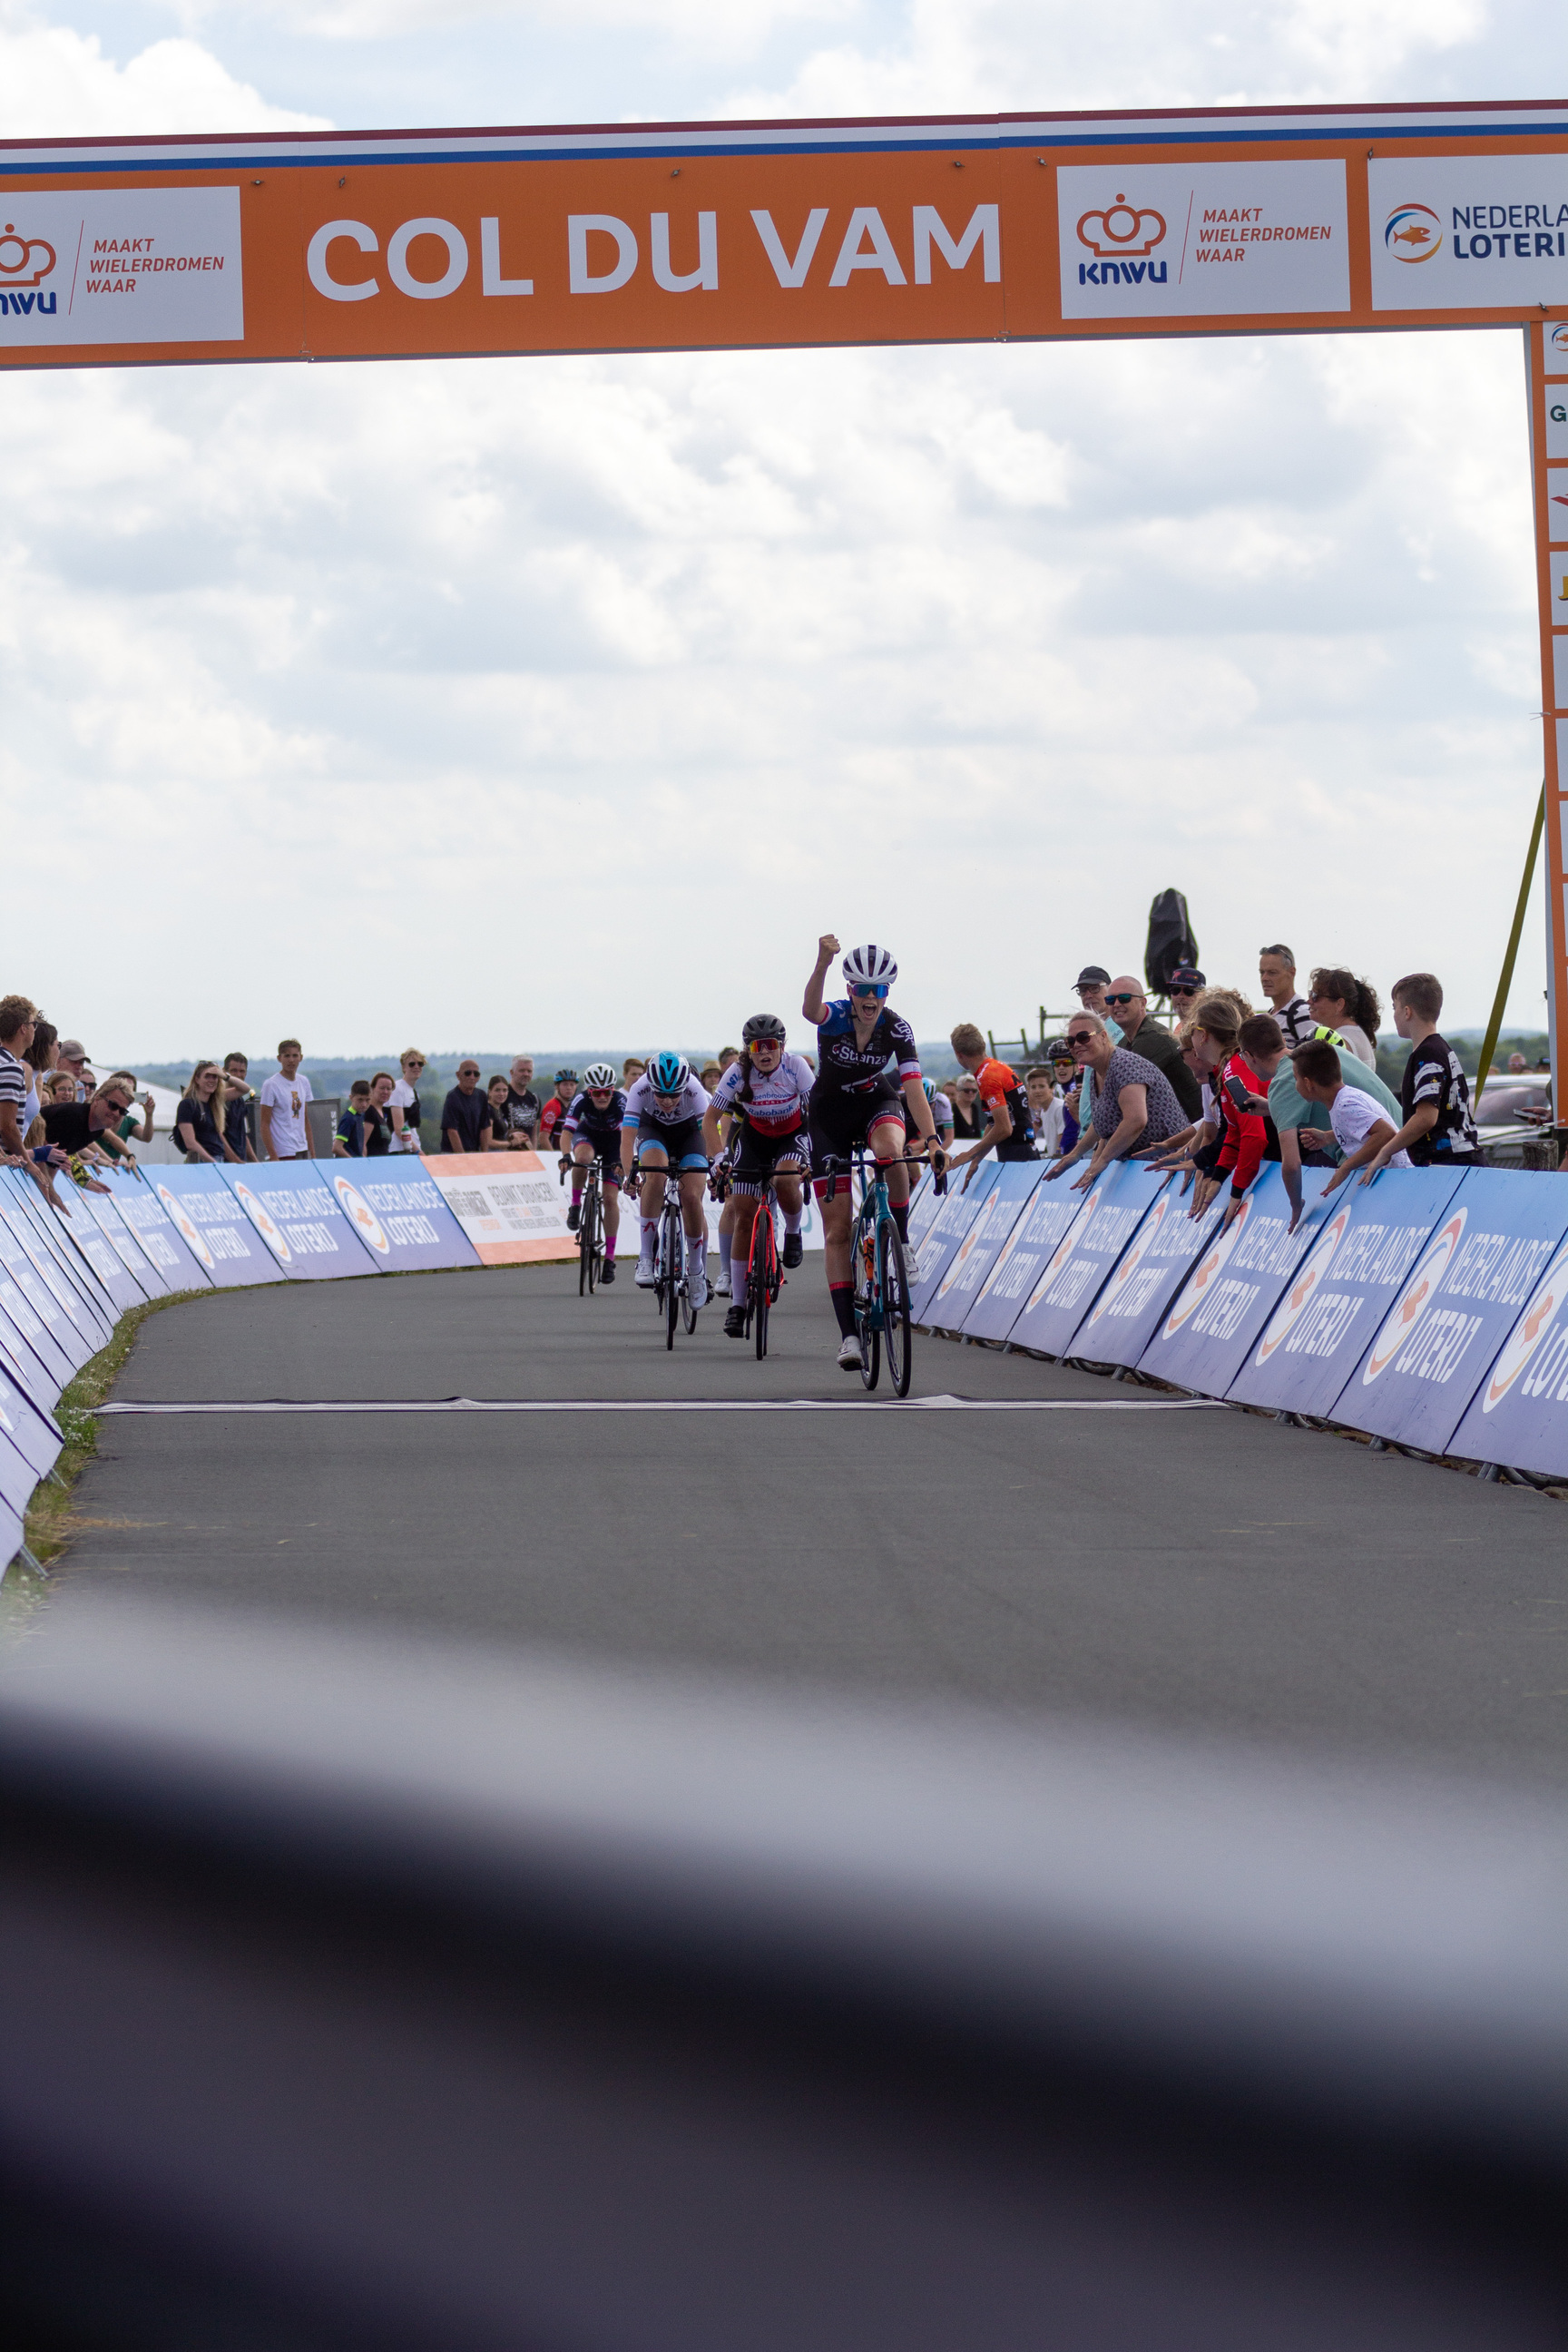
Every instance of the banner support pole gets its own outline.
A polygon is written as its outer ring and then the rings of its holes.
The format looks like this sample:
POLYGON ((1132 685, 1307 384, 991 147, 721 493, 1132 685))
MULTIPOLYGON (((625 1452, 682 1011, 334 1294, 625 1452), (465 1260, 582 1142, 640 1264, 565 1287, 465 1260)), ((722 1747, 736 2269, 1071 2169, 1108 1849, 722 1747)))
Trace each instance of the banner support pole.
POLYGON ((1499 983, 1478 1066, 1476 1097, 1478 1103, 1498 1043, 1513 980, 1515 965, 1544 824, 1545 809, 1545 788, 1544 782, 1537 803, 1520 892, 1499 983))
POLYGON ((1556 512, 1568 519, 1568 507, 1558 509, 1550 493, 1554 478, 1560 489, 1568 478, 1568 334, 1543 313, 1523 326, 1540 611, 1544 766, 1542 814, 1545 845, 1545 892, 1547 982, 1553 1122, 1562 1132, 1565 1110, 1561 1058, 1568 1030, 1568 872, 1565 867, 1563 762, 1568 748, 1568 522, 1554 522, 1556 512), (1558 460, 1558 476, 1552 475, 1551 460, 1558 460), (1561 575, 1563 595, 1552 593, 1561 575))

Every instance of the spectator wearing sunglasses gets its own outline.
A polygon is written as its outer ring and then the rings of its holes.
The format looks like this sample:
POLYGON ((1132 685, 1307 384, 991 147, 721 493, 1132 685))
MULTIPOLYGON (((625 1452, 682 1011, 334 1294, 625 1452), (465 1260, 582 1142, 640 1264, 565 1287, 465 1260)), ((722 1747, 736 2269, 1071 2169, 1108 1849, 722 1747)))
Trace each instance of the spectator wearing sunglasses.
POLYGON ((1075 1015, 1067 1035, 1078 1061, 1095 1082, 1092 1115, 1074 1147, 1046 1171, 1046 1181, 1053 1181, 1087 1153, 1092 1152, 1088 1169, 1073 1189, 1087 1192, 1105 1167, 1130 1154, 1144 1150, 1179 1134, 1186 1125, 1179 1102, 1163 1072, 1136 1052, 1112 1042, 1108 1023, 1098 1014, 1075 1015))
POLYGON ((1205 975, 1193 964, 1176 966, 1172 973, 1169 992, 1173 1019, 1178 1028, 1188 1015, 1206 986, 1205 975))
POLYGON ((1146 994, 1135 978, 1127 974, 1114 980, 1105 992, 1105 1007, 1121 1026, 1121 1043, 1163 1071, 1190 1122, 1201 1115, 1201 1096, 1197 1084, 1186 1064, 1178 1040, 1149 1014, 1146 994))
POLYGON ((421 1104, 417 1089, 426 1067, 426 1057, 418 1049, 406 1049, 400 1056, 400 1075, 392 1090, 386 1109, 393 1132, 390 1149, 395 1152, 420 1152, 422 1146, 420 1132, 421 1104))

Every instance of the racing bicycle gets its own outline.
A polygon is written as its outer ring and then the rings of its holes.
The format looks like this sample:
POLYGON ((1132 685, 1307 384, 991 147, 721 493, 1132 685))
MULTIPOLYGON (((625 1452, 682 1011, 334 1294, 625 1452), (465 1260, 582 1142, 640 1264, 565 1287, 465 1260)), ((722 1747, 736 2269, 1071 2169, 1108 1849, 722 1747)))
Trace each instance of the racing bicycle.
MULTIPOLYGON (((604 1260, 604 1227, 601 1165, 596 1154, 587 1164, 580 1203, 580 1223, 577 1234, 579 1248, 579 1296, 593 1294, 600 1280, 604 1260)), ((557 1181, 564 1184, 570 1163, 562 1161, 557 1181)))
POLYGON ((678 1316, 689 1335, 696 1329, 699 1310, 691 1305, 689 1286, 689 1256, 682 1215, 679 1171, 667 1166, 665 1197, 658 1223, 655 1272, 655 1299, 665 1319, 667 1349, 673 1349, 678 1316))
POLYGON ((748 1331, 753 1338, 757 1360, 766 1359, 768 1318, 784 1280, 776 1239, 773 1181, 771 1172, 765 1179, 753 1220, 744 1307, 748 1331))
POLYGON ((852 1309, 861 1352, 861 1378, 866 1390, 874 1391, 879 1380, 881 1349, 885 1341, 890 1379, 897 1397, 907 1398, 912 1375, 912 1326, 910 1293, 903 1245, 891 1213, 885 1180, 862 1146, 857 1146, 851 1158, 826 1157, 823 1164, 828 1175, 827 1200, 835 1199, 839 1175, 858 1176, 861 1197, 851 1236, 852 1309))

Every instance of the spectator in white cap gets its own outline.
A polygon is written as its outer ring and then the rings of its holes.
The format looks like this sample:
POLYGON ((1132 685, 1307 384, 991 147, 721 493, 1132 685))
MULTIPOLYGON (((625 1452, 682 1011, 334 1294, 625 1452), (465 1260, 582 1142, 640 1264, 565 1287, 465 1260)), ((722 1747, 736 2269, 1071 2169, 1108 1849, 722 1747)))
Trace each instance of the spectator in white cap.
POLYGON ((93 1081, 85 1047, 79 1039, 64 1037, 57 1045, 54 1066, 57 1071, 63 1071, 74 1081, 77 1102, 87 1100, 93 1091, 93 1081))

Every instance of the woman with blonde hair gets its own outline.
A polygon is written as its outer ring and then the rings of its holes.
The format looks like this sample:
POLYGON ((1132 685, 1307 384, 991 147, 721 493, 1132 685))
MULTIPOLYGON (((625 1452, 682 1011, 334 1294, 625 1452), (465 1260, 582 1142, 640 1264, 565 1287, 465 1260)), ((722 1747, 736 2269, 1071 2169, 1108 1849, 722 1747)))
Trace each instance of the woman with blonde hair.
POLYGON ((224 1109, 222 1068, 215 1060, 198 1060, 175 1114, 175 1134, 189 1164, 219 1164, 226 1160, 235 1161, 239 1158, 227 1142, 220 1123, 224 1109))

